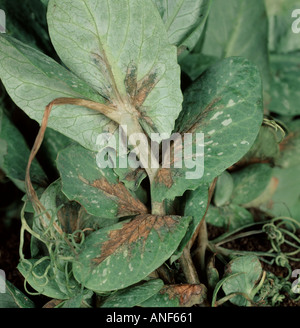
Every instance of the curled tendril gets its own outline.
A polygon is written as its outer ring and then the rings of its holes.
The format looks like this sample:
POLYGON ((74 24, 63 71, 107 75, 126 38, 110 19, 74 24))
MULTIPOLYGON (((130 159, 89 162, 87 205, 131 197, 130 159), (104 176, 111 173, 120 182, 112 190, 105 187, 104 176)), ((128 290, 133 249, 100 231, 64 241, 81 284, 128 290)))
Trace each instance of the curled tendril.
POLYGON ((25 203, 21 215, 21 220, 22 224, 21 228, 20 245, 19 254, 20 252, 20 265, 22 265, 26 273, 24 276, 24 290, 30 295, 38 295, 43 294, 47 285, 54 280, 60 290, 64 292, 67 296, 71 297, 75 287, 74 282, 70 279, 72 276, 72 266, 70 265, 74 260, 77 253, 85 240, 85 235, 83 230, 79 230, 75 231, 71 234, 58 234, 54 226, 55 219, 57 218, 57 213, 61 207, 55 210, 46 210, 48 214, 51 214, 51 219, 47 222, 47 226, 43 225, 43 220, 40 220, 44 213, 42 212, 37 214, 34 219, 42 223, 43 231, 35 231, 29 227, 25 218, 25 203), (39 259, 34 263, 26 259, 23 253, 24 239, 24 231, 30 232, 29 233, 45 245, 47 249, 47 255, 39 259), (33 281, 35 286, 39 292, 30 292, 27 287, 30 276, 33 281), (46 261, 49 261, 49 264, 42 268, 40 265, 46 261))
POLYGON ((273 224, 275 223, 267 223, 269 224, 265 224, 262 229, 268 236, 268 237, 271 241, 275 241, 278 246, 279 246, 285 242, 285 240, 284 236, 282 232, 278 227, 273 224))

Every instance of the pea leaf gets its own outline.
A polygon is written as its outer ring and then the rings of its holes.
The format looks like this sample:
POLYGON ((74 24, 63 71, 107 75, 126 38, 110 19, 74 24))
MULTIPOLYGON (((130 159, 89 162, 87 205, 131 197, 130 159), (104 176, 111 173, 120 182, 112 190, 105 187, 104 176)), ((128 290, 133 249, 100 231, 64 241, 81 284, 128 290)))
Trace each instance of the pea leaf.
POLYGON ((225 228, 228 231, 233 231, 248 224, 253 223, 253 217, 251 213, 246 209, 238 205, 234 204, 230 204, 225 206, 220 207, 216 207, 211 204, 209 208, 207 214, 205 218, 206 222, 214 226, 225 228))
POLYGON ((299 120, 295 120, 290 133, 280 145, 281 150, 280 155, 276 161, 276 165, 279 165, 273 169, 272 176, 277 182, 276 189, 271 198, 266 200, 263 204, 260 204, 260 208, 273 216, 278 217, 284 216, 293 217, 297 220, 300 216, 300 194, 299 190, 300 176, 300 158, 299 153, 300 137, 299 120))
MULTIPOLYGON (((6 289, 5 293, 0 293, 0 308, 33 308, 35 307, 34 303, 17 288, 11 283, 7 280, 4 283, 6 287, 6 289)), ((0 278, 1 280, 1 275, 0 278)))
POLYGON ((232 175, 234 186, 233 191, 231 197, 231 202, 234 204, 242 204, 247 207, 247 203, 249 203, 261 195, 265 191, 269 184, 271 180, 272 176, 272 168, 267 164, 262 164, 253 164, 239 171, 232 173, 232 175))
POLYGON ((73 264, 73 272, 75 277, 81 284, 87 288, 97 292, 102 292, 125 288, 142 280, 167 260, 177 248, 187 229, 191 217, 165 216, 158 216, 145 214, 140 215, 133 219, 120 222, 110 227, 101 229, 89 235, 86 239, 76 261, 73 264))
POLYGON ((185 201, 184 214, 186 216, 191 216, 192 218, 186 233, 179 246, 170 259, 171 263, 172 263, 180 257, 184 248, 188 243, 192 237, 200 223, 205 214, 207 206, 208 198, 208 193, 209 185, 203 184, 193 191, 188 191, 184 197, 185 201))
MULTIPOLYGON (((255 296, 252 293, 262 273, 262 268, 261 264, 259 260, 256 256, 251 255, 247 255, 236 258, 228 263, 224 276, 229 277, 234 274, 241 273, 240 274, 228 279, 223 283, 222 288, 226 295, 236 292, 240 292, 248 295, 251 300, 255 296)), ((249 302, 242 295, 238 295, 229 300, 234 304, 240 306, 250 306, 249 302)))
POLYGON ((127 190, 123 183, 119 181, 118 177, 111 168, 100 169, 97 165, 97 153, 92 152, 78 145, 73 145, 60 152, 58 157, 57 164, 62 180, 62 189, 66 196, 71 200, 75 200, 81 204, 86 210, 90 214, 101 217, 109 218, 113 219, 126 216, 135 215, 143 213, 147 213, 147 208, 138 199, 134 194, 127 190))
POLYGON ((156 5, 165 24, 168 35, 169 42, 179 47, 183 46, 191 50, 193 49, 201 34, 209 11, 210 1, 211 0, 152 0, 156 5))
POLYGON ((300 55, 296 53, 297 54, 279 55, 271 55, 270 59, 273 77, 271 87, 271 100, 268 106, 269 110, 276 113, 288 116, 300 115, 299 102, 300 97, 299 84, 300 80, 299 75, 300 55))
POLYGON ((176 48, 169 44, 166 31, 160 16, 152 1, 134 0, 107 1, 103 0, 50 0, 48 8, 48 21, 50 36, 56 50, 61 59, 68 67, 120 110, 130 116, 130 120, 123 119, 124 124, 132 124, 132 118, 137 119, 147 132, 162 132, 171 133, 176 119, 181 109, 182 97, 180 87, 180 71, 177 61, 176 48))
POLYGON ((267 11, 269 24, 269 42, 268 42, 270 51, 276 53, 287 53, 295 51, 300 50, 299 37, 298 33, 292 33, 291 29, 294 19, 291 15, 294 9, 300 8, 300 1, 298 0, 281 1, 277 0, 265 0, 265 3, 267 11))
MULTIPOLYGON (((4 111, 0 102, 0 168, 4 171, 8 178, 14 182, 17 187, 23 191, 25 191, 25 173, 30 151, 28 146, 23 136, 4 111)), ((36 160, 32 163, 31 172, 31 176, 34 187, 43 187, 47 182, 47 176, 37 161, 36 160)))
POLYGON ((78 294, 80 291, 80 287, 73 277, 69 277, 67 282, 66 277, 62 274, 54 271, 51 265, 50 260, 45 259, 43 261, 35 259, 28 260, 20 261, 17 267, 26 280, 33 289, 42 294, 51 298, 62 299, 68 299, 74 295, 78 294))
POLYGON ((154 279, 156 280, 151 280, 138 285, 119 290, 115 292, 105 300, 101 307, 102 308, 128 308, 136 306, 148 299, 160 291, 164 284, 162 280, 158 279, 154 279))
POLYGON ((270 76, 268 45, 268 22, 264 2, 260 0, 255 0, 250 2, 246 0, 230 0, 226 1, 220 0, 214 0, 212 3, 206 31, 204 44, 201 50, 204 55, 220 58, 224 58, 232 56, 240 56, 246 58, 258 66, 261 73, 264 84, 264 89, 268 89, 271 75, 270 76))
POLYGON ((158 293, 144 302, 139 305, 145 307, 191 307, 197 304, 202 304, 206 297, 206 287, 201 284, 197 285, 185 284, 178 285, 167 285, 162 288, 158 293))
POLYGON ((154 201, 160 201, 164 199, 172 199, 183 194, 185 190, 194 190, 202 183, 209 183, 227 168, 238 161, 250 149, 256 138, 261 125, 263 116, 262 105, 262 92, 259 72, 248 60, 237 57, 225 59, 214 65, 209 69, 185 91, 184 96, 183 110, 176 122, 176 131, 183 135, 183 139, 187 139, 186 146, 183 141, 175 148, 173 143, 172 154, 177 155, 170 158, 172 167, 159 169, 152 185, 152 193, 154 201), (182 149, 184 144, 183 159, 178 155, 182 149), (195 167, 192 169, 187 168, 187 164, 195 167), (187 136, 188 132, 191 137, 191 142, 187 136))
POLYGON ((262 161, 266 160, 270 161, 274 161, 279 155, 279 145, 280 139, 274 127, 269 126, 263 124, 260 129, 259 133, 254 143, 251 148, 243 158, 240 162, 247 163, 257 160, 262 161))
POLYGON ((218 178, 216 184, 214 196, 214 204, 218 207, 222 206, 228 203, 232 194, 233 188, 233 179, 231 175, 228 171, 224 171, 218 178))
MULTIPOLYGON (((31 118, 40 123, 44 114, 45 106, 55 99, 60 97, 83 98, 103 103, 104 99, 98 94, 86 83, 62 66, 57 63, 51 58, 11 37, 1 34, 0 37, 0 77, 8 93, 14 102, 31 118)), ((89 109, 83 107, 67 105, 63 105, 55 108, 52 112, 48 122, 48 126, 76 141, 87 148, 97 150, 96 142, 98 135, 108 128, 116 129, 116 126, 106 117, 89 109)))

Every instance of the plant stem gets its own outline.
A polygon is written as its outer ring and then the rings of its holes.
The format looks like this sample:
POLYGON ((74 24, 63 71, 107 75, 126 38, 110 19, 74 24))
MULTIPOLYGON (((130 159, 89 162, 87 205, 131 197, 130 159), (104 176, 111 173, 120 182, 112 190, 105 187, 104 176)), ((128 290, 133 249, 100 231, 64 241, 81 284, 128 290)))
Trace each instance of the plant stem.
POLYGON ((201 272, 204 272, 205 270, 205 255, 208 244, 207 225, 205 220, 202 220, 200 224, 197 241, 197 248, 195 252, 195 256, 198 260, 200 265, 201 272))
POLYGON ((184 248, 183 252, 179 260, 180 264, 187 281, 187 283, 192 284, 200 284, 200 281, 197 272, 195 268, 191 257, 190 250, 186 248, 184 248))
POLYGON ((152 202, 152 206, 151 213, 154 215, 158 215, 163 216, 165 215, 165 211, 164 202, 152 202))

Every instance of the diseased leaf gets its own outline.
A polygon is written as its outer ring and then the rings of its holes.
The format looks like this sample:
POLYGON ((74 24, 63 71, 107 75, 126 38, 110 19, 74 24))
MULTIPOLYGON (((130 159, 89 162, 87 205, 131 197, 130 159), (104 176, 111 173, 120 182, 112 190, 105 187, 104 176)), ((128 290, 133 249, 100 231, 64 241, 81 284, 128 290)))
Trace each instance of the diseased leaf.
POLYGON ((179 47, 186 47, 190 50, 193 49, 201 34, 209 11, 210 1, 211 0, 153 0, 157 7, 164 22, 168 34, 169 42, 179 47))
POLYGON ((124 114, 121 118, 124 124, 128 124, 137 118, 147 133, 156 132, 162 132, 171 133, 176 119, 181 109, 182 96, 180 88, 180 71, 177 61, 176 47, 169 44, 166 31, 160 16, 152 1, 133 0, 108 1, 104 0, 50 0, 48 8, 48 20, 50 36, 57 53, 65 64, 124 114), (129 113, 130 119, 126 119, 129 113))
POLYGON ((60 152, 58 157, 57 164, 62 179, 63 191, 70 200, 75 200, 81 204, 86 210, 89 213, 96 216, 115 219, 115 218, 139 214, 143 213, 147 213, 147 208, 138 199, 135 195, 127 190, 123 183, 119 182, 118 177, 111 168, 100 169, 97 165, 97 153, 89 151, 77 145, 73 145, 60 152))
POLYGON ((248 60, 237 57, 222 60, 210 68, 184 92, 183 110, 176 122, 176 129, 187 141, 185 146, 184 140, 171 148, 171 168, 160 168, 152 186, 152 195, 155 202, 164 199, 172 199, 183 194, 185 190, 194 190, 202 183, 209 183, 226 169, 235 163, 245 155, 255 141, 263 119, 261 82, 259 72, 248 60), (190 143, 187 133, 191 133, 190 143), (187 168, 187 164, 192 167, 192 169, 187 168), (184 156, 179 155, 181 150, 184 156), (183 164, 181 169, 179 164, 183 164), (182 150, 184 144, 184 153, 182 150), (173 154, 176 154, 175 160, 173 154))
MULTIPOLYGON (((81 80, 75 75, 57 63, 51 58, 11 37, 1 34, 0 37, 0 77, 8 93, 14 102, 31 118, 40 123, 44 114, 45 106, 55 99, 61 97, 86 98, 100 103, 104 103, 104 99, 92 89, 88 84, 81 80)), ((86 108, 70 105, 65 105, 56 107, 52 112, 49 119, 48 126, 61 133, 78 142, 89 149, 98 150, 96 142, 99 133, 101 133, 106 129, 116 129, 116 126, 108 119, 102 115, 86 108)))
POLYGON ((197 285, 185 284, 179 285, 167 285, 162 288, 158 294, 150 298, 144 302, 139 305, 145 307, 191 307, 197 304, 202 304, 206 297, 206 287, 201 284, 197 285))
POLYGON ((243 169, 239 171, 232 173, 232 175, 234 186, 233 191, 231 197, 231 202, 234 204, 241 204, 245 206, 252 201, 261 195, 265 191, 269 184, 271 180, 272 176, 272 168, 267 164, 259 164, 250 165, 243 169))
MULTIPOLYGON (((241 274, 228 279, 223 283, 222 288, 226 295, 236 292, 240 292, 246 294, 251 299, 253 299, 254 295, 252 295, 254 288, 259 281, 259 279, 262 273, 262 268, 261 264, 259 260, 256 256, 252 255, 247 255, 236 258, 228 263, 224 276, 229 278, 229 276, 237 273, 241 273, 241 274)), ((238 295, 229 300, 234 304, 240 306, 248 306, 251 304, 243 296, 238 295)))
POLYGON ((83 247, 77 259, 73 264, 73 272, 76 279, 84 286, 89 289, 99 292, 110 291, 125 288, 142 280, 167 260, 177 248, 186 231, 191 217, 165 216, 156 216, 147 214, 137 216, 135 219, 120 222, 110 227, 99 230, 89 235, 84 242, 83 247))
POLYGON ((136 286, 129 287, 125 289, 119 290, 115 292, 105 300, 101 307, 102 308, 130 308, 138 305, 148 299, 154 295, 159 292, 164 285, 163 281, 159 279, 154 279, 156 280, 151 280, 143 283, 136 286))

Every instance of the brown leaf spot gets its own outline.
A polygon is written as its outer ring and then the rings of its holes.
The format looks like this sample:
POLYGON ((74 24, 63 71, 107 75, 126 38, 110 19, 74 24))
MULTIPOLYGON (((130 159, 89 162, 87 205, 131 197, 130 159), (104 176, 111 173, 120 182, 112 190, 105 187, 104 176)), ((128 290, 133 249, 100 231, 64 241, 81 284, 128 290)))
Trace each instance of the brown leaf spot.
POLYGON ((133 197, 124 185, 124 184, 120 182, 116 184, 110 184, 108 180, 104 177, 98 180, 96 180, 92 183, 90 183, 84 178, 79 176, 79 179, 85 183, 90 185, 104 192, 108 198, 114 199, 115 202, 118 203, 118 215, 124 216, 138 214, 147 213, 148 211, 145 205, 137 199, 133 197))
POLYGON ((144 245, 148 237, 151 230, 155 230, 158 234, 164 228, 171 231, 178 222, 175 217, 167 216, 158 216, 147 214, 143 214, 138 216, 129 222, 125 223, 122 228, 117 230, 113 230, 109 232, 109 239, 101 245, 101 250, 100 254, 101 255, 91 260, 94 264, 98 265, 108 257, 118 251, 122 246, 126 246, 130 249, 133 244, 139 242, 141 239, 144 245))
POLYGON ((135 107, 139 108, 143 104, 147 97, 155 87, 159 80, 157 76, 157 74, 155 70, 151 72, 141 80, 138 82, 137 87, 137 91, 135 95, 134 101, 135 107))
POLYGON ((135 96, 137 87, 137 69, 135 65, 130 64, 127 69, 127 71, 125 79, 125 84, 126 90, 128 94, 132 100, 135 96))
POLYGON ((167 168, 161 168, 157 173, 156 177, 155 178, 155 182, 159 184, 164 184, 167 188, 171 188, 173 184, 172 176, 171 174, 171 170, 167 168))
POLYGON ((124 81, 127 93, 130 98, 132 105, 138 110, 143 104, 148 96, 159 81, 158 75, 155 68, 145 76, 145 77, 138 81, 137 78, 137 67, 131 63, 127 69, 126 76, 124 81))
POLYGON ((175 299, 175 298, 179 299, 179 301, 180 305, 186 307, 190 307, 196 304, 201 304, 204 300, 206 297, 206 290, 205 286, 201 284, 197 285, 187 284, 181 284, 179 285, 167 285, 159 292, 162 294, 167 294, 169 297, 169 299, 175 299))

